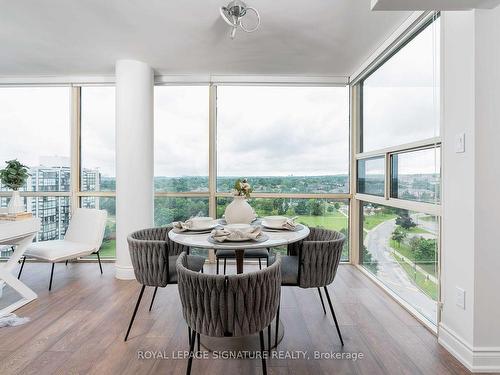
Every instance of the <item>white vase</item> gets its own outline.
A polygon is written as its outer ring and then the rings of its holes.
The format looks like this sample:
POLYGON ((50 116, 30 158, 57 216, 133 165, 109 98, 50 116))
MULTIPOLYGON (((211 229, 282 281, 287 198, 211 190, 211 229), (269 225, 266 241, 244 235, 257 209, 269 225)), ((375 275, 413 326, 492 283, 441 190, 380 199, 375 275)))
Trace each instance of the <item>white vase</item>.
POLYGON ((232 202, 226 207, 225 212, 225 219, 228 224, 249 224, 256 218, 256 214, 254 210, 248 203, 244 196, 235 196, 232 202))
POLYGON ((12 194, 11 198, 7 207, 8 209, 8 214, 15 214, 23 212, 25 212, 25 206, 23 200, 20 195, 19 191, 16 190, 12 192, 12 194))

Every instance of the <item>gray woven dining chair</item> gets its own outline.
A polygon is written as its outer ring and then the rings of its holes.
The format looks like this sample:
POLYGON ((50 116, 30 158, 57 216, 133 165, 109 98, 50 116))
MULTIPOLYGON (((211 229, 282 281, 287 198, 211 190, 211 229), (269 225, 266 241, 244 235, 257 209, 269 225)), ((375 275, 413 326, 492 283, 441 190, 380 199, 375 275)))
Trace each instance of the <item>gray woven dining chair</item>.
MULTIPOLYGON (((331 284, 335 278, 344 244, 346 238, 344 234, 336 231, 311 227, 310 233, 305 239, 295 243, 289 244, 287 250, 288 255, 282 257, 282 286, 297 286, 301 288, 317 288, 324 313, 326 314, 325 306, 320 287, 323 287, 329 304, 330 310, 342 345, 343 347, 344 343, 327 286, 331 284)), ((279 320, 279 308, 278 310, 278 318, 279 320)))
POLYGON ((213 337, 238 337, 252 335, 258 332, 259 334, 263 373, 267 374, 266 360, 264 354, 265 349, 263 330, 267 327, 270 334, 270 326, 277 313, 280 298, 281 278, 281 260, 278 255, 272 266, 255 272, 233 275, 213 275, 196 273, 188 269, 188 256, 184 253, 179 256, 177 263, 178 285, 183 314, 190 331, 190 351, 186 373, 189 375, 191 371, 194 348, 196 340, 198 341, 198 351, 200 347, 200 334, 213 337))
MULTIPOLYGON (((172 228, 172 226, 165 227, 152 228, 136 231, 129 235, 127 239, 132 263, 136 279, 142 286, 125 337, 124 341, 127 341, 131 329, 146 286, 151 286, 155 287, 149 310, 151 311, 158 287, 165 287, 169 284, 176 284, 178 279, 176 269, 176 260, 182 252, 189 253, 189 247, 176 243, 169 239, 168 233, 172 228)), ((195 272, 203 272, 203 267, 205 260, 203 257, 194 255, 187 255, 186 261, 189 269, 195 272)))

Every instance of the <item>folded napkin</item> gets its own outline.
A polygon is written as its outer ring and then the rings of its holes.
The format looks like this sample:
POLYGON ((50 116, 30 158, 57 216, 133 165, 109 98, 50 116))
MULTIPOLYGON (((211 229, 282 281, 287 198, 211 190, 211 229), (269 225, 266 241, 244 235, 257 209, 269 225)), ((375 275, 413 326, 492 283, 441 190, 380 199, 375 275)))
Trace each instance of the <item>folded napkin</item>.
POLYGON ((295 223, 294 219, 292 219, 288 218, 284 224, 283 223, 282 228, 288 230, 292 231, 296 229, 297 225, 297 223, 295 223))
POLYGON ((224 228, 220 229, 214 229, 211 233, 214 240, 218 242, 223 242, 227 240, 234 241, 250 240, 254 240, 261 236, 261 227, 255 226, 250 229, 246 230, 228 230, 224 228))
POLYGON ((178 233, 186 231, 190 229, 192 229, 192 222, 191 220, 187 220, 184 222, 180 221, 176 222, 173 222, 173 231, 176 233, 178 233))

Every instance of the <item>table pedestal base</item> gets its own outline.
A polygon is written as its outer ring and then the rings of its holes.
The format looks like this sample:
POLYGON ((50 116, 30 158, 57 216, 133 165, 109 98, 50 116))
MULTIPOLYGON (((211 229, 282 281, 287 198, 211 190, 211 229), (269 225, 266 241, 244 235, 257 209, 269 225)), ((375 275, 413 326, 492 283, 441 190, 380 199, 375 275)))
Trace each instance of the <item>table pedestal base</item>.
MULTIPOLYGON (((251 352, 260 351, 260 346, 259 333, 253 334, 255 335, 240 337, 212 337, 201 335, 201 345, 206 349, 212 352, 214 351, 221 352, 225 351, 240 352, 244 352, 248 351, 251 352)), ((275 333, 276 327, 276 320, 274 320, 271 325, 271 349, 276 347, 275 333)), ((278 333, 278 344, 282 341, 284 334, 283 324, 279 320, 278 333)), ((264 344, 266 351, 268 348, 268 331, 266 327, 264 330, 264 344)))

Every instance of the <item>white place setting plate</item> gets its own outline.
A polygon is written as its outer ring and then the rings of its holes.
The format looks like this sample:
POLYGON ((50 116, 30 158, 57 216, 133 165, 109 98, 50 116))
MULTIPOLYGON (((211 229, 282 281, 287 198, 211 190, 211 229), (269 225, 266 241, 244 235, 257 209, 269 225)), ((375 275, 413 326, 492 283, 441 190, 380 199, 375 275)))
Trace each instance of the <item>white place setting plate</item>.
POLYGON ((186 230, 188 231, 195 232, 203 232, 210 231, 221 225, 217 223, 215 223, 214 224, 203 226, 194 228, 190 228, 186 230))

